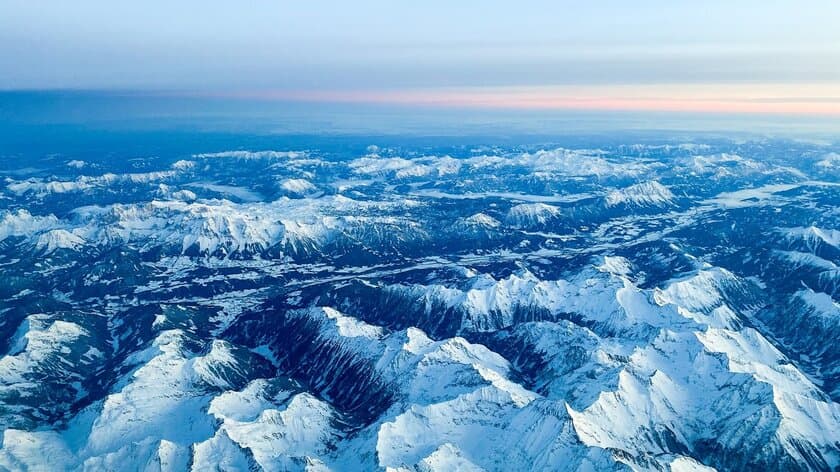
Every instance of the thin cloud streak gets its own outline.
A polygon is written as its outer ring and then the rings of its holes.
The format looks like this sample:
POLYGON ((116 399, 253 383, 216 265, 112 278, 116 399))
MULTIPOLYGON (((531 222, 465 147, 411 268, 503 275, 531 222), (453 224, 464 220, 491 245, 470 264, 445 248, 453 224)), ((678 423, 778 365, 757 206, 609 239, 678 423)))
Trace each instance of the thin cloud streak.
POLYGON ((526 87, 386 90, 381 91, 307 90, 244 91, 212 94, 218 97, 263 100, 276 100, 301 102, 415 106, 442 108, 506 109, 519 110, 632 111, 813 115, 826 116, 840 116, 840 86, 831 84, 751 84, 709 85, 660 84, 636 86, 543 87, 526 87))

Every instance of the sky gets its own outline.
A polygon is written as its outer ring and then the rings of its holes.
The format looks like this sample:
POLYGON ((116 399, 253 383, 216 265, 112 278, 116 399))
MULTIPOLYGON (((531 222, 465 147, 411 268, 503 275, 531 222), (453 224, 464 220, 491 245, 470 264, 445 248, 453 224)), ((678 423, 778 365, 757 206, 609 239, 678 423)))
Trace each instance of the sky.
POLYGON ((840 115, 840 2, 833 0, 785 1, 660 0, 544 1, 449 0, 405 1, 264 1, 238 2, 203 0, 117 2, 104 0, 54 1, 0 0, 0 90, 89 89, 154 91, 197 96, 316 102, 408 104, 442 107, 589 110, 633 110, 840 115))

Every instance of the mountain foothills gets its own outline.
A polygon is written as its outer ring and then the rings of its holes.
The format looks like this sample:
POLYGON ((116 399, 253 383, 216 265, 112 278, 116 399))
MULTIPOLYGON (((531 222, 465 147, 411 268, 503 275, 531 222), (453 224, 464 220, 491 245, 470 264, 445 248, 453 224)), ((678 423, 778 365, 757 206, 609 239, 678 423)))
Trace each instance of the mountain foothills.
POLYGON ((310 150, 243 150, 116 159, 111 155, 47 155, 35 160, 4 158, 0 194, 0 470, 282 471, 741 470, 838 470, 840 458, 840 146, 799 141, 710 139, 707 143, 606 145, 579 150, 554 146, 369 148, 357 153, 310 150))

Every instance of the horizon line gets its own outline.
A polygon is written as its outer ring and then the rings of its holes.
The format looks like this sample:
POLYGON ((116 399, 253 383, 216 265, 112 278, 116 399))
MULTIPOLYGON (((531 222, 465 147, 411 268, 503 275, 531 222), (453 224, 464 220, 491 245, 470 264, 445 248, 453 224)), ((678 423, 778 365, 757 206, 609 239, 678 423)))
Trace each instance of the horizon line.
POLYGON ((807 116, 824 117, 840 116, 840 84, 811 83, 807 84, 738 83, 734 84, 642 84, 635 85, 458 87, 383 89, 199 89, 177 88, 134 88, 128 87, 110 88, 82 87, 50 88, 1 88, 0 93, 83 93, 206 99, 325 104, 403 106, 442 110, 455 109, 494 111, 525 111, 544 112, 549 111, 717 114, 807 116))

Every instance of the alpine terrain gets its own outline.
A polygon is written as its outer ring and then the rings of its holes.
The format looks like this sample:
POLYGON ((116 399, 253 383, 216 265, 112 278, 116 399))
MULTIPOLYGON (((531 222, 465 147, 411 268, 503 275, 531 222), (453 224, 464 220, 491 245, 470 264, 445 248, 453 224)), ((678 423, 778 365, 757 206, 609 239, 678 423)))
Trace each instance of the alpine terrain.
POLYGON ((118 152, 47 154, 27 159, 4 159, 0 168, 0 470, 245 471, 581 471, 840 470, 840 147, 826 143, 767 139, 565 144, 433 145, 416 141, 388 144, 372 139, 348 146, 306 141, 275 149, 242 145, 127 156, 118 152))

